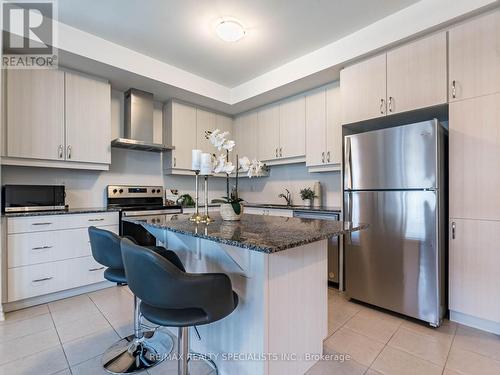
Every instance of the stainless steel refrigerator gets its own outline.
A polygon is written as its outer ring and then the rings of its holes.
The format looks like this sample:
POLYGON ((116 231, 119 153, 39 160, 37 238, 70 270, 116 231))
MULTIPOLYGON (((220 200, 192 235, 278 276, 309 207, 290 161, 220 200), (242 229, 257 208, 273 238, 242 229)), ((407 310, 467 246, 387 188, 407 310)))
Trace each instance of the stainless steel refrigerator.
POLYGON ((344 136, 344 220, 368 223, 369 229, 344 236, 345 266, 345 286, 347 295, 352 298, 428 322, 431 326, 439 326, 445 310, 445 298, 446 196, 446 164, 447 130, 435 120, 344 136))

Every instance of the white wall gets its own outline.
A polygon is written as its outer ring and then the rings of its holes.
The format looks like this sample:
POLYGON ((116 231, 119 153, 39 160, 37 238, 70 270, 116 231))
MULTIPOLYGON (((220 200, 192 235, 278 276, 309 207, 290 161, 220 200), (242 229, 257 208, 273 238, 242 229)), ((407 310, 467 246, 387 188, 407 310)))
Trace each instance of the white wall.
POLYGON ((309 173, 304 163, 284 166, 272 166, 269 177, 246 179, 240 179, 240 194, 242 198, 250 202, 259 203, 285 203, 284 199, 277 196, 284 191, 285 187, 291 192, 293 204, 302 204, 299 192, 306 187, 313 187, 315 181, 320 181, 322 188, 322 205, 341 207, 341 172, 309 173))

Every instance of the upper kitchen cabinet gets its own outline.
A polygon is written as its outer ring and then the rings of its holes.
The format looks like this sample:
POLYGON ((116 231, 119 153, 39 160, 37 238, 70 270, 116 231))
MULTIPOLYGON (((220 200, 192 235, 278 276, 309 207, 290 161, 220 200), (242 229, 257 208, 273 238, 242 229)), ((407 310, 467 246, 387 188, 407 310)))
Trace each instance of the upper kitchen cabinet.
POLYGON ((5 127, 7 143, 2 165, 14 165, 86 169, 107 170, 111 161, 110 152, 111 120, 110 111, 111 101, 109 84, 101 80, 58 70, 43 70, 11 70, 7 72, 6 93, 7 113, 5 127))
POLYGON ((288 99, 280 103, 279 108, 279 128, 280 146, 279 153, 280 157, 285 158, 303 157, 305 154, 305 134, 306 130, 305 107, 305 96, 300 96, 288 99))
POLYGON ((412 42, 390 51, 345 68, 341 71, 340 76, 342 100, 342 123, 346 124, 422 108, 443 104, 447 102, 447 63, 446 32, 441 32, 412 42))
POLYGON ((231 117, 223 115, 217 114, 216 113, 215 122, 215 128, 220 130, 224 132, 229 132, 231 136, 229 137, 233 136, 233 121, 231 117))
POLYGON ((306 96, 306 166, 315 166, 325 164, 326 136, 326 91, 324 87, 310 92, 306 96))
POLYGON ((280 117, 279 105, 272 105, 258 111, 258 152, 260 160, 267 161, 280 158, 280 117))
POLYGON ((214 149, 207 138, 208 133, 216 129, 216 114, 202 109, 196 108, 196 126, 197 140, 196 147, 206 153, 213 153, 214 149))
POLYGON ((197 109, 191 106, 173 101, 169 101, 164 107, 164 129, 163 133, 164 139, 164 144, 170 145, 174 145, 174 150, 164 155, 165 160, 164 164, 164 168, 167 173, 188 173, 191 168, 191 151, 197 148, 197 109))
POLYGON ((500 220, 500 176, 498 169, 500 162, 500 93, 499 93, 451 103, 449 109, 449 204, 450 217, 480 220, 500 220))
POLYGON ((257 112, 249 112, 235 118, 234 124, 233 135, 236 145, 235 152, 239 158, 246 156, 250 159, 259 159, 258 150, 258 134, 257 130, 258 124, 258 116, 257 112))
POLYGON ((77 162, 86 162, 111 164, 111 129, 110 125, 111 119, 111 91, 109 83, 84 76, 71 73, 66 73, 65 83, 66 97, 65 113, 66 119, 66 159, 77 162))
POLYGON ((449 95, 450 101, 454 101, 500 92, 500 9, 491 13, 468 21, 449 30, 449 95))
POLYGON ((5 156, 15 158, 22 158, 52 160, 64 160, 65 137, 64 120, 64 72, 56 70, 47 70, 8 70, 6 76, 6 141, 5 156))
POLYGON ((342 104, 339 84, 338 82, 326 88, 326 164, 333 164, 340 165, 342 162, 342 131, 341 120, 342 104))
POLYGON ((347 67, 340 72, 340 79, 342 99, 342 123, 344 124, 356 122, 378 117, 386 114, 386 55, 385 53, 347 67))
POLYGON ((306 164, 311 172, 338 170, 340 166, 342 158, 342 141, 341 118, 341 98, 339 84, 337 83, 310 92, 306 97, 306 164))
POLYGON ((447 103, 447 65, 446 32, 441 32, 404 45, 387 53, 387 114, 398 113, 447 103))
POLYGON ((305 154, 305 100, 304 96, 296 96, 266 107, 258 111, 258 125, 259 155, 260 159, 267 162, 271 165, 276 164, 287 164, 297 162, 303 162, 305 154))

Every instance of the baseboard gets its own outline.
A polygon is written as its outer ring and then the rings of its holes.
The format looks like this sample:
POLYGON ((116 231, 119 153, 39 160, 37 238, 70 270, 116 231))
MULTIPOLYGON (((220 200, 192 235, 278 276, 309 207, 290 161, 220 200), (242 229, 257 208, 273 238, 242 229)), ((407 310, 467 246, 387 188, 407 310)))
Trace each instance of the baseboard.
POLYGON ((500 323, 484 319, 479 318, 466 314, 450 310, 450 320, 461 324, 467 326, 495 334, 500 335, 500 323))
POLYGON ((88 293, 107 288, 111 287, 117 284, 106 281, 98 283, 62 291, 40 296, 30 298, 18 301, 15 301, 3 304, 3 312, 8 312, 22 309, 63 299, 75 296, 82 294, 88 293))

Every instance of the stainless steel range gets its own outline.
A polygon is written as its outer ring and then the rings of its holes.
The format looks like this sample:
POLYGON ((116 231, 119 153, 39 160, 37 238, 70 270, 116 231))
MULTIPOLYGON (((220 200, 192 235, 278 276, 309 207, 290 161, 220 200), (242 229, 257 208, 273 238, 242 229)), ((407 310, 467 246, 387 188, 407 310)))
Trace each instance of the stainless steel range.
POLYGON ((174 205, 164 205, 164 190, 162 186, 138 186, 116 185, 109 185, 107 188, 107 208, 120 209, 120 235, 126 235, 131 236, 140 244, 144 246, 156 245, 156 238, 146 231, 143 227, 121 220, 122 217, 139 216, 168 215, 172 215, 182 213, 182 206, 174 205))

